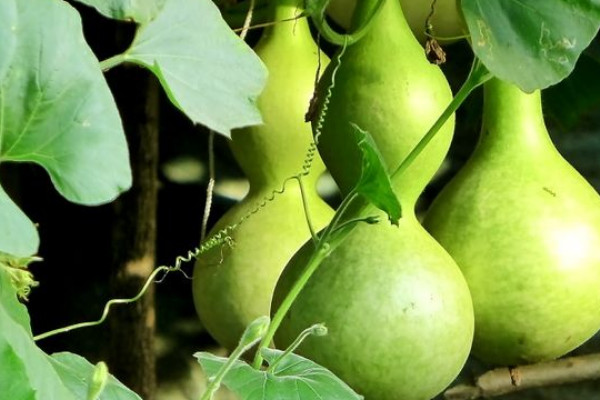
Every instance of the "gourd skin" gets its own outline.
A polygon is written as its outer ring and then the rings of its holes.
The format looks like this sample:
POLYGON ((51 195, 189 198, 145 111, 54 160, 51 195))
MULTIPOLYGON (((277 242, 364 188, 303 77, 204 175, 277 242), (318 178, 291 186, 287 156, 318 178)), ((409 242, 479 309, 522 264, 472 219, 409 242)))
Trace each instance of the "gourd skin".
MULTIPOLYGON (((194 301, 201 320, 208 331, 220 344, 229 349, 235 348, 244 329, 255 318, 270 313, 271 298, 276 281, 281 271, 292 256, 310 236, 305 216, 298 181, 292 179, 286 183, 285 190, 239 226, 231 234, 235 244, 231 247, 217 248, 200 257, 195 268, 193 285, 194 301)), ((280 190, 285 180, 301 171, 312 136, 309 124, 304 122, 304 116, 313 92, 318 50, 312 39, 305 19, 280 23, 265 32, 255 49, 269 70, 267 85, 258 103, 265 124, 232 132, 231 147, 235 157, 250 180, 250 191, 246 198, 227 212, 212 229, 214 233, 243 219, 276 190, 280 190)), ((334 214, 330 207, 318 197, 315 188, 316 180, 325 168, 320 158, 316 154, 310 174, 303 178, 311 220, 316 229, 322 229, 334 214)), ((295 16, 301 12, 296 6, 298 0, 283 0, 274 3, 276 21, 295 16)), ((321 63, 326 64, 328 59, 321 53, 321 63)))
POLYGON ((485 85, 484 120, 480 141, 471 158, 435 200, 424 222, 426 227, 454 258, 466 277, 473 297, 476 324, 473 353, 486 362, 505 365, 533 362, 557 358, 578 346, 600 329, 600 198, 593 188, 562 158, 551 142, 544 124, 539 91, 528 96, 512 85, 495 80, 485 85))
MULTIPOLYGON (((319 139, 319 151, 331 174, 343 193, 348 193, 360 176, 361 154, 353 139, 353 130, 349 122, 353 122, 372 135, 390 170, 395 169, 433 124, 451 100, 452 96, 448 83, 439 68, 426 60, 423 49, 411 33, 402 15, 400 4, 395 0, 387 0, 369 33, 357 43, 347 48, 335 77, 336 82, 319 139)), ((454 116, 443 127, 404 175, 393 180, 393 185, 404 209, 413 209, 416 199, 438 168, 449 147, 454 127, 454 116)), ((321 102, 331 81, 333 63, 325 71, 319 84, 321 102)), ((367 9, 376 2, 365 1, 358 4, 357 11, 367 9)), ((362 16, 369 12, 357 12, 355 25, 360 25, 362 16)))
MULTIPOLYGON (((320 266, 298 297, 276 334, 275 345, 284 349, 305 328, 321 321, 328 327, 328 336, 307 338, 298 349, 299 353, 330 369, 368 400, 425 400, 433 397, 451 383, 461 369, 469 353, 473 332, 473 315, 471 299, 464 278, 450 257, 413 218, 401 218, 399 228, 384 222, 375 225, 360 224, 346 239, 320 266)), ((275 291, 273 309, 280 304, 305 264, 313 249, 312 244, 306 244, 292 259, 282 274, 275 291)))
MULTIPOLYGON (((418 223, 414 214, 415 200, 444 158, 452 136, 453 124, 451 120, 403 176, 394 179, 393 184, 404 208, 399 227, 390 225, 382 214, 380 223, 373 225, 360 223, 320 266, 299 295, 275 335, 275 343, 280 349, 288 346, 302 330, 314 323, 324 322, 329 331, 327 337, 309 338, 299 347, 298 352, 330 369, 368 400, 422 400, 431 398, 449 384, 461 369, 469 353, 473 332, 473 311, 467 285, 455 263, 418 223)), ((365 37, 347 49, 342 58, 319 140, 319 151, 342 191, 347 193, 358 179, 360 160, 349 124, 350 120, 371 133, 388 166, 397 166, 416 144, 451 100, 451 92, 440 70, 426 61, 422 49, 403 20, 399 2, 388 0, 365 37)), ((304 267, 314 247, 308 242, 290 261, 276 286, 272 310, 277 308, 304 267)), ((319 85, 321 102, 331 79, 332 61, 319 85)), ((364 0, 357 7, 367 9, 375 3, 364 0)))

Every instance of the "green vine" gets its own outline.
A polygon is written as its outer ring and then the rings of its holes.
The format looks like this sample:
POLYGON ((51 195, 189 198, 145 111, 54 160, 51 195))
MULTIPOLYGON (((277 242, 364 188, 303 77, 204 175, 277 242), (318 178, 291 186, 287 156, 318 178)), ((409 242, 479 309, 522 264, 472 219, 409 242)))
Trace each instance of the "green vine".
POLYGON ((319 32, 325 39, 334 44, 340 46, 353 44, 360 40, 370 29, 373 22, 383 7, 385 0, 379 0, 375 8, 368 17, 365 23, 363 24, 353 32, 348 34, 341 34, 332 29, 325 16, 327 7, 330 0, 322 1, 317 6, 316 10, 312 15, 312 19, 319 32))
MULTIPOLYGON (((214 247, 224 245, 232 246, 232 239, 229 233, 235 228, 231 227, 227 227, 211 237, 195 249, 188 252, 186 256, 177 256, 174 266, 160 266, 153 270, 138 293, 134 296, 130 298, 120 299, 112 299, 107 302, 99 319, 93 321, 83 322, 56 329, 34 336, 34 341, 40 340, 77 329, 96 326, 102 324, 107 318, 112 306, 120 304, 128 304, 138 301, 145 294, 152 283, 156 280, 158 275, 162 273, 166 275, 171 272, 181 272, 187 276, 182 269, 182 264, 190 262, 214 247)), ((160 282, 165 278, 163 277, 156 282, 160 282)))

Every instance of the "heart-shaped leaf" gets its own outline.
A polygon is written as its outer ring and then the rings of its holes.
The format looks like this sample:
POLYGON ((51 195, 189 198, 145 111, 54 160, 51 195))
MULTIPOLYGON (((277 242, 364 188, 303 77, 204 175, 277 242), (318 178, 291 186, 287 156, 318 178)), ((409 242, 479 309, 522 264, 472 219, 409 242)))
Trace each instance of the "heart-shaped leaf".
MULTIPOLYGON (((267 363, 272 364, 277 361, 277 365, 270 371, 257 370, 246 363, 238 360, 224 378, 223 383, 231 390, 240 396, 241 400, 284 399, 289 400, 342 400, 363 399, 341 380, 328 370, 312 361, 293 353, 287 354, 283 359, 278 360, 283 355, 284 351, 265 348, 261 353, 267 363)), ((229 359, 216 356, 210 353, 202 352, 195 354, 205 372, 210 376, 214 376, 229 359)))
MULTIPOLYGON (((0 104, 0 162, 34 162, 46 169, 57 190, 70 201, 90 205, 101 204, 112 200, 131 185, 128 150, 119 114, 107 84, 99 68, 98 62, 83 38, 80 18, 76 11, 65 2, 57 0, 1 0, 0 5, 0 104)), ((0 220, 2 233, 0 237, 0 251, 21 256, 37 252, 37 233, 4 192, 0 190, 0 220)))
POLYGON ((231 129, 262 123, 262 119, 255 103, 266 82, 267 71, 258 57, 228 26, 222 18, 218 9, 211 0, 167 0, 159 15, 148 24, 141 26, 131 47, 124 56, 125 60, 137 63, 149 69, 158 77, 170 100, 194 122, 202 124, 213 130, 229 137, 231 129))
POLYGON ((164 4, 166 0, 76 0, 79 2, 94 8, 103 15, 109 18, 121 20, 128 20, 140 23, 148 22, 155 18, 164 4))

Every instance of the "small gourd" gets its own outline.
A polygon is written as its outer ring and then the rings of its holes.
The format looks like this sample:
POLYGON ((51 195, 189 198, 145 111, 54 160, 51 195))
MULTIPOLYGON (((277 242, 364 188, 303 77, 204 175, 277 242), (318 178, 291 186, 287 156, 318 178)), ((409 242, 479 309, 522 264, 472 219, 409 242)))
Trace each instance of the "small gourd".
MULTIPOLYGON (((318 67, 318 49, 312 38, 306 18, 290 20, 302 13, 301 0, 277 0, 272 3, 274 21, 282 21, 265 30, 255 49, 269 70, 268 83, 258 102, 265 124, 232 132, 231 148, 235 157, 250 181, 250 190, 247 196, 224 215, 212 229, 213 233, 239 222, 282 187, 285 180, 301 172, 312 138, 310 124, 304 122, 304 117, 314 90, 315 74, 318 67)), ((245 327, 257 317, 270 314, 271 298, 276 281, 289 259, 310 236, 298 182, 291 180, 286 183, 284 192, 277 195, 232 232, 233 246, 215 249, 200 257, 195 267, 193 283, 194 302, 202 323, 211 335, 223 346, 229 349, 235 348, 245 327)), ((310 217, 316 229, 324 228, 334 212, 318 195, 315 188, 316 181, 325 168, 317 154, 308 176, 303 177, 310 217)), ((321 53, 320 60, 324 66, 329 60, 321 53)))
POLYGON ((563 159, 552 143, 543 120, 540 91, 528 95, 512 84, 495 79, 485 84, 483 125, 478 146, 466 164, 442 191, 431 206, 424 223, 429 232, 446 248, 463 271, 472 293, 475 313, 475 334, 473 352, 479 359, 493 364, 512 365, 553 359, 570 351, 592 336, 600 327, 600 196, 570 164, 563 159))
MULTIPOLYGON (((281 348, 288 346, 304 328, 322 321, 328 328, 328 336, 307 338, 298 349, 299 353, 329 368, 368 400, 425 400, 435 396, 455 378, 469 354, 473 331, 473 311, 467 285, 453 260, 420 225, 414 213, 415 201, 443 160, 452 137, 454 123, 452 118, 442 129, 437 136, 404 174, 395 178, 392 183, 404 210, 398 226, 389 225, 384 215, 375 225, 360 223, 318 268, 292 305, 275 336, 275 345, 281 348)), ((448 84, 439 68, 427 62, 422 48, 410 31, 397 0, 387 0, 364 37, 346 49, 341 59, 319 140, 319 151, 343 193, 348 193, 358 179, 360 172, 360 152, 353 138, 352 121, 372 135, 389 169, 398 166, 450 102, 452 95, 448 84)), ((279 305, 301 272, 314 247, 308 242, 294 257, 283 272, 275 290, 273 310, 279 305)), ((355 24, 360 26, 378 1, 364 0, 357 4, 355 24)), ((319 98, 322 103, 330 84, 335 62, 331 62, 319 84, 319 98)))

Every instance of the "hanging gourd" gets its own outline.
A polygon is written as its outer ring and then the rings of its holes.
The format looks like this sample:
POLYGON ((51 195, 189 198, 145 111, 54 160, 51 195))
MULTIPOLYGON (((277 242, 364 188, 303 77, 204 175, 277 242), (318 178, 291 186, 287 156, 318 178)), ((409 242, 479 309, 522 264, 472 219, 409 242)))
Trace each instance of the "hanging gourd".
MULTIPOLYGON (((315 75, 318 68, 319 51, 312 38, 306 18, 297 18, 302 12, 302 0, 277 0, 272 3, 274 25, 266 29, 255 49, 269 70, 269 78, 265 89, 259 99, 258 106, 262 113, 264 124, 232 132, 231 146, 233 154, 250 181, 250 190, 247 196, 220 219, 213 229, 213 233, 244 220, 231 234, 233 247, 218 248, 199 258, 194 272, 193 289, 195 305, 204 326, 219 343, 229 349, 235 348, 245 327, 259 316, 269 315, 272 294, 276 281, 285 265, 292 256, 311 235, 307 223, 298 181, 287 179, 302 172, 312 138, 310 125, 303 120, 314 90, 315 75), (280 194, 274 195, 274 191, 280 191, 286 179, 285 190, 280 194), (273 196, 273 201, 264 201, 273 196)), ((316 181, 325 168, 317 154, 309 174, 303 178, 307 205, 312 223, 316 230, 325 227, 334 212, 318 195, 315 188, 316 181)), ((325 66, 328 60, 322 53, 319 61, 325 66)))
POLYGON ((543 120, 540 91, 528 95, 512 84, 495 79, 485 84, 483 125, 478 145, 468 162, 442 191, 433 203, 423 224, 456 260, 467 280, 473 297, 475 320, 474 354, 484 361, 495 364, 512 365, 556 358, 575 348, 593 335, 600 327, 600 196, 558 152, 552 143, 543 120))
MULTIPOLYGON (((403 174, 392 178, 393 186, 402 206, 403 214, 398 226, 391 225, 382 213, 378 224, 360 223, 339 246, 322 263, 295 300, 275 336, 275 345, 284 349, 308 326, 321 321, 328 327, 328 336, 307 338, 298 349, 299 353, 330 369, 366 398, 376 400, 424 400, 435 396, 455 378, 469 354, 473 332, 473 311, 467 285, 454 261, 417 221, 414 211, 415 201, 443 160, 451 140, 454 123, 452 118, 403 174)), ((320 153, 342 192, 347 195, 359 178, 361 171, 361 154, 353 135, 352 122, 372 135, 389 169, 395 169, 425 134, 452 99, 451 91, 440 69, 427 61, 422 48, 412 34, 404 18, 398 0, 388 0, 378 10, 378 0, 363 0, 357 4, 353 26, 363 26, 371 16, 370 27, 365 36, 345 49, 338 66, 337 55, 319 82, 318 95, 321 110, 327 109, 319 132, 320 121, 316 122, 320 153), (326 98, 335 73, 335 81, 328 104, 326 98)), ((285 269, 275 290, 273 310, 279 305, 301 272, 314 248, 308 242, 294 257, 285 269)))

